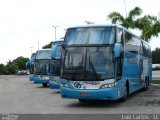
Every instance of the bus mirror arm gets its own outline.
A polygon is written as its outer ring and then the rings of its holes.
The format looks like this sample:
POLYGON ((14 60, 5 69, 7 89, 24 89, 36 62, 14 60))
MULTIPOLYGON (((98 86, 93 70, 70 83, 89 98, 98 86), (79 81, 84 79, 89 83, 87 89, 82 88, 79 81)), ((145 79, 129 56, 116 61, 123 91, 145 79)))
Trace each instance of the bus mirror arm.
POLYGON ((117 59, 120 57, 122 46, 120 43, 115 43, 114 48, 114 58, 117 59))

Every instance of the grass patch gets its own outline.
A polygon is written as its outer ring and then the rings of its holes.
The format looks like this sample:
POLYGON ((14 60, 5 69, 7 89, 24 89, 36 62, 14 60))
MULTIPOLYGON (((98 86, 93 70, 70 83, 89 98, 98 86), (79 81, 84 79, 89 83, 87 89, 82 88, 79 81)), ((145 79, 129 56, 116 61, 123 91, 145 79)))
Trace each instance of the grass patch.
POLYGON ((160 84, 160 80, 152 80, 152 83, 156 84, 160 84))

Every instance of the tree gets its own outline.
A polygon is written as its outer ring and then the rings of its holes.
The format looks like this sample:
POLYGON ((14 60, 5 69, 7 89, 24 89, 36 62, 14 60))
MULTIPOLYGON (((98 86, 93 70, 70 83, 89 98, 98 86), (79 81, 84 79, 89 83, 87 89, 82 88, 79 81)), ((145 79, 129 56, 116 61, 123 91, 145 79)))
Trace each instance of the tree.
MULTIPOLYGON (((44 49, 51 48, 53 43, 55 42, 52 41, 46 45, 45 44, 42 48, 44 49)), ((58 40, 64 40, 64 37, 62 37, 58 40)), ((66 31, 67 31, 67 29, 63 29, 66 31)))
POLYGON ((138 7, 135 7, 134 9, 129 12, 128 17, 124 18, 119 12, 113 12, 108 15, 108 17, 111 21, 114 25, 115 24, 118 23, 123 25, 124 27, 129 28, 135 28, 135 25, 136 17, 140 16, 142 14, 142 10, 138 7))
POLYGON ((9 61, 5 67, 4 75, 5 74, 7 75, 12 74, 16 74, 16 73, 18 69, 18 68, 15 63, 14 63, 9 60, 9 61))
POLYGON ((147 41, 148 41, 150 40, 152 36, 158 37, 158 35, 160 32, 160 21, 157 17, 148 15, 143 16, 145 17, 140 18, 139 17, 135 23, 135 26, 141 30, 142 31, 141 38, 147 41))
POLYGON ((4 74, 4 72, 5 66, 2 64, 0 64, 0 75, 4 74))
POLYGON ((26 58, 21 56, 19 57, 18 57, 11 62, 16 65, 18 69, 22 70, 26 69, 26 62, 30 61, 29 60, 29 58, 26 58))
POLYGON ((153 52, 152 50, 152 63, 155 64, 160 64, 160 48, 156 48, 153 52))
POLYGON ((15 73, 19 70, 25 70, 26 68, 26 62, 29 61, 29 58, 26 58, 21 56, 19 57, 18 57, 12 61, 9 60, 6 65, 0 64, 0 75, 3 74, 7 75, 12 74, 17 74, 15 73))
POLYGON ((86 19, 85 23, 89 25, 90 24, 94 24, 94 22, 88 21, 86 19))
POLYGON ((52 46, 53 41, 50 42, 50 43, 42 47, 44 49, 51 48, 52 46))
POLYGON ((144 17, 138 17, 142 14, 142 10, 138 7, 135 7, 134 9, 129 12, 128 17, 124 18, 119 12, 113 12, 108 15, 108 19, 110 19, 113 24, 114 24, 118 23, 123 25, 124 27, 133 29, 136 28, 140 30, 141 32, 141 38, 145 40, 145 41, 149 41, 150 40, 152 36, 156 36, 157 37, 160 31, 160 20, 156 18, 158 17, 148 15, 142 16, 144 17))

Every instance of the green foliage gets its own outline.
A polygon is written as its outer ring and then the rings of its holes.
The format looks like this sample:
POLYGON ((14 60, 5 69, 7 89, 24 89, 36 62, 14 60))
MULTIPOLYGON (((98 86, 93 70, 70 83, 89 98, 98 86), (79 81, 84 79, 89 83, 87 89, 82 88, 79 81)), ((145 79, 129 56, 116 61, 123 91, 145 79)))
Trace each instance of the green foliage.
MULTIPOLYGON (((46 45, 45 44, 42 48, 44 49, 51 48, 53 43, 53 41, 52 41, 46 45)), ((60 40, 64 39, 64 37, 63 37, 58 40, 60 40)), ((94 23, 93 22, 93 24, 94 24, 94 23)), ((66 29, 65 30, 66 32, 66 29)))
POLYGON ((89 21, 85 21, 85 23, 89 25, 90 24, 94 24, 94 22, 89 21))
POLYGON ((4 73, 5 66, 2 64, 0 64, 0 75, 4 74, 5 72, 4 73))
POLYGON ((15 73, 19 70, 23 70, 26 69, 26 65, 25 67, 27 60, 28 62, 29 58, 26 58, 21 56, 17 58, 12 61, 9 60, 6 65, 0 64, 0 75, 4 74, 6 75, 13 74, 17 74, 15 73))
POLYGON ((18 68, 14 62, 9 61, 5 67, 4 71, 5 69, 4 73, 5 72, 4 74, 8 75, 11 74, 16 74, 16 73, 18 69, 18 68))
POLYGON ((135 23, 136 19, 135 18, 139 16, 140 14, 141 16, 142 11, 139 7, 135 7, 134 9, 130 11, 128 17, 124 18, 119 12, 113 12, 108 15, 108 17, 111 21, 113 24, 117 24, 115 23, 122 24, 124 27, 129 28, 135 28, 135 23))
POLYGON ((29 60, 29 58, 26 58, 21 56, 17 58, 12 61, 18 68, 18 69, 22 70, 26 69, 26 62, 30 61, 29 60))
POLYGON ((52 40, 50 43, 42 47, 44 49, 51 48, 52 46, 52 42, 53 44, 52 40))
POLYGON ((113 12, 108 15, 108 19, 110 19, 113 24, 117 24, 115 23, 121 24, 125 27, 128 28, 132 28, 132 29, 136 28, 140 30, 141 32, 141 38, 145 40, 145 41, 149 41, 153 35, 154 36, 157 37, 160 32, 160 21, 157 17, 149 15, 146 15, 142 17, 138 17, 142 14, 142 10, 138 7, 135 7, 134 9, 129 12, 128 17, 124 18, 119 12, 113 12))
POLYGON ((138 28, 142 31, 141 38, 147 41, 151 39, 152 36, 158 37, 158 35, 160 31, 160 21, 157 17, 148 15, 143 16, 145 17, 139 18, 138 18, 135 24, 138 28))
POLYGON ((160 48, 156 48, 153 52, 152 50, 152 63, 155 64, 159 64, 160 62, 160 48))
POLYGON ((152 80, 152 83, 156 84, 160 84, 160 80, 152 80))

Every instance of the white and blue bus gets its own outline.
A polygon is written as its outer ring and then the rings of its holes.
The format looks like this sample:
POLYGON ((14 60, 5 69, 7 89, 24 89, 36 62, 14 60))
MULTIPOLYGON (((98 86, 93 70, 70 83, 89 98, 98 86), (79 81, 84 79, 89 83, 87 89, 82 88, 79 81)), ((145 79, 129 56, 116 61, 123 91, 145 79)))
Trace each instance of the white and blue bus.
POLYGON ((38 50, 36 53, 34 72, 34 83, 37 84, 41 84, 45 87, 48 86, 49 82, 49 62, 51 58, 51 50, 49 49, 45 49, 41 50, 38 50))
POLYGON ((26 63, 26 66, 29 70, 29 80, 32 81, 34 80, 34 65, 36 53, 32 53, 30 60, 26 63))
POLYGON ((62 99, 63 98, 79 99, 80 102, 84 102, 88 100, 116 100, 120 99, 126 101, 128 95, 142 88, 147 89, 151 81, 152 77, 152 66, 151 49, 147 42, 142 40, 134 34, 127 29, 120 25, 112 24, 110 25, 95 25, 81 26, 68 28, 64 39, 64 43, 62 49, 62 55, 61 78, 60 80, 61 88, 60 87, 62 99))
POLYGON ((58 41, 53 42, 51 50, 51 57, 49 69, 49 73, 50 77, 49 86, 51 89, 59 89, 60 87, 59 80, 60 76, 61 62, 61 53, 62 49, 63 39, 61 39, 58 41))

